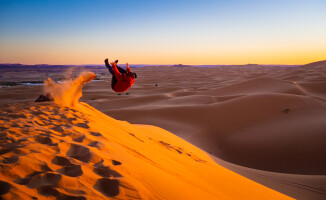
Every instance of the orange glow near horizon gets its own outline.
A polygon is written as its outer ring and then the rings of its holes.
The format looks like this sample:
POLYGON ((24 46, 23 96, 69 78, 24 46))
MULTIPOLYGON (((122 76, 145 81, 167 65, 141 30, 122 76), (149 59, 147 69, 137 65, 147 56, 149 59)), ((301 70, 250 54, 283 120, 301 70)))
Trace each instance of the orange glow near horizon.
POLYGON ((67 65, 71 64, 75 65, 92 64, 103 64, 104 59, 108 58, 111 60, 119 59, 120 63, 140 64, 171 65, 175 64, 194 65, 236 65, 249 64, 301 65, 326 59, 325 53, 326 49, 318 49, 312 50, 308 49, 280 50, 258 50, 254 51, 249 49, 246 52, 244 49, 240 49, 210 50, 205 51, 203 48, 198 51, 177 50, 168 52, 164 50, 137 52, 124 52, 123 49, 114 52, 112 51, 88 50, 68 49, 62 48, 50 51, 41 48, 31 51, 20 50, 20 52, 15 49, 15 53, 7 49, 6 51, 0 49, 0 63, 42 64, 54 64, 67 65))

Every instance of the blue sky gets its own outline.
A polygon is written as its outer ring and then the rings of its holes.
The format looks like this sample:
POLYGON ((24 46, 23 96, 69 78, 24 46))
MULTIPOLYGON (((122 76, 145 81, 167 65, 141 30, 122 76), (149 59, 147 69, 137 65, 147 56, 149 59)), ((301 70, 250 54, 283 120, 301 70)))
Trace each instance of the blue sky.
POLYGON ((326 0, 228 0, 222 1, 200 0, 176 0, 172 1, 126 0, 113 1, 93 0, 73 0, 69 1, 53 0, 26 1, 0 0, 0 63, 6 62, 64 64, 100 64, 105 57, 116 58, 136 64, 244 64, 248 63, 271 64, 302 64, 318 60, 325 59, 326 45, 326 0))

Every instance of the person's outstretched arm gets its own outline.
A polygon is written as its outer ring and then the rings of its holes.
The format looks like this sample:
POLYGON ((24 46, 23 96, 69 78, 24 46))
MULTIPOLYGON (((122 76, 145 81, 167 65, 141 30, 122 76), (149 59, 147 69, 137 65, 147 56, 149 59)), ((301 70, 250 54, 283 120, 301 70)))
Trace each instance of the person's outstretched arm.
POLYGON ((131 73, 131 71, 128 63, 126 63, 126 68, 128 73, 131 73))

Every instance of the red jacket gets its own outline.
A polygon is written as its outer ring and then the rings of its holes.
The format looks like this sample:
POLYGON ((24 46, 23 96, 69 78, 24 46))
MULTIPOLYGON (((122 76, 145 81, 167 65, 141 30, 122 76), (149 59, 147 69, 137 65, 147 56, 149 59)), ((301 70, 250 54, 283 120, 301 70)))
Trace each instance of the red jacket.
POLYGON ((123 92, 129 89, 133 84, 135 80, 133 75, 130 70, 130 68, 127 68, 127 74, 123 74, 123 75, 119 72, 116 66, 112 66, 112 68, 114 72, 116 79, 117 77, 117 81, 116 83, 113 87, 112 89, 116 92, 123 92))

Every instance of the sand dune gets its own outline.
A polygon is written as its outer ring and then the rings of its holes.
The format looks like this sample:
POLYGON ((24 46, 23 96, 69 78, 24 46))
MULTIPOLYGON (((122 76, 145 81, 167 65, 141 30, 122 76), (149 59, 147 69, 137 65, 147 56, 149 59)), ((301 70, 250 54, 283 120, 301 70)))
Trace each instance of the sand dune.
POLYGON ((259 170, 242 166, 227 162, 218 158, 214 157, 212 158, 219 164, 241 175, 257 182, 282 193, 290 196, 296 199, 306 199, 323 200, 326 194, 325 188, 323 187, 326 183, 326 175, 322 176, 318 175, 299 175, 295 174, 279 173, 259 170))
POLYGON ((202 92, 202 93, 212 95, 247 95, 261 93, 265 94, 268 93, 280 93, 295 94, 300 95, 302 94, 291 81, 278 80, 278 79, 266 77, 261 77, 257 78, 254 78, 238 83, 223 87, 215 89, 210 90, 206 92, 202 92))
POLYGON ((291 199, 283 195, 236 174, 216 164, 206 153, 168 132, 157 127, 133 125, 128 123, 115 120, 86 104, 79 104, 72 108, 58 106, 53 103, 26 103, 24 104, 14 104, 1 108, 1 158, 0 162, 1 194, 4 199, 42 199, 46 197, 60 199, 106 199, 110 197, 117 199, 255 199, 291 199))
POLYGON ((171 127, 172 132, 178 132, 180 136, 209 152, 217 156, 235 163, 260 169, 282 172, 297 173, 319 174, 320 173, 325 174, 324 166, 325 162, 324 155, 326 151, 325 139, 325 112, 317 108, 326 109, 325 102, 301 96, 280 94, 257 94, 234 99, 220 103, 215 103, 208 106, 185 106, 157 108, 140 108, 116 110, 111 110, 110 113, 119 117, 130 115, 129 119, 137 123, 141 123, 141 121, 150 120, 150 115, 155 125, 163 124, 171 127))
MULTIPOLYGON (((289 186, 290 190, 283 184, 289 176, 293 185, 305 185, 317 188, 326 188, 325 182, 326 146, 325 139, 326 125, 326 93, 325 89, 326 77, 326 62, 322 61, 299 67, 266 67, 257 65, 212 67, 208 68, 190 67, 147 67, 131 69, 139 74, 135 84, 127 93, 115 94, 110 87, 110 76, 100 76, 102 81, 92 82, 86 85, 83 90, 84 94, 80 99, 93 107, 114 118, 132 123, 154 125, 167 130, 179 136, 209 153, 232 164, 225 166, 262 184, 298 199, 324 199, 326 195, 324 191, 312 189, 307 192, 306 188, 289 186), (283 181, 267 181, 278 179, 283 181), (312 184, 309 180, 316 180, 312 184)), ((6 104, 10 102, 27 102, 33 100, 40 94, 42 87, 38 86, 18 86, 10 88, 2 88, 0 95, 1 103, 6 104)), ((106 148, 98 139, 87 143, 96 148, 106 148)), ((158 146, 164 146, 172 151, 168 141, 163 140, 158 146)), ((72 135, 77 142, 85 140, 84 136, 72 135)), ((145 139, 139 135, 133 133, 133 138, 141 142, 145 139)), ((66 168, 59 173, 68 173, 70 168, 66 168)), ((106 72, 104 66, 102 71, 98 71, 97 74, 106 72)))

